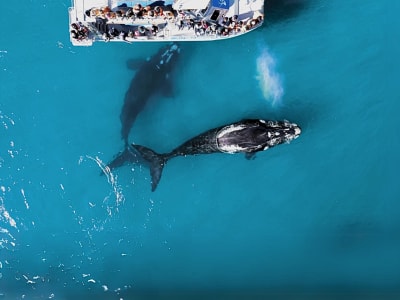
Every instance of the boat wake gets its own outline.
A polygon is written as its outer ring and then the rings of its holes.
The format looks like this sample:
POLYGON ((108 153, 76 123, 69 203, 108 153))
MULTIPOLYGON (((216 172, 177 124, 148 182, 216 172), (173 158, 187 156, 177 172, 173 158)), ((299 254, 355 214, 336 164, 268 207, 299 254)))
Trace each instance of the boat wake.
POLYGON ((284 93, 281 76, 275 70, 276 66, 276 62, 272 55, 269 53, 268 49, 264 47, 259 55, 257 59, 257 78, 264 97, 267 101, 271 102, 271 106, 276 106, 281 104, 282 97, 284 93))

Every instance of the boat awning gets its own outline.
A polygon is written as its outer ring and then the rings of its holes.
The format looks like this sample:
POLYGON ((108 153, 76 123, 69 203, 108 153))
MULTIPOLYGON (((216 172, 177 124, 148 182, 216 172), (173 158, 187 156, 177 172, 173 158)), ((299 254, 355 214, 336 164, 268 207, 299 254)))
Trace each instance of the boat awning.
POLYGON ((210 0, 175 0, 173 7, 175 10, 179 10, 196 9, 203 9, 207 8, 208 4, 209 4, 210 0))
POLYGON ((229 0, 212 0, 212 4, 215 8, 216 7, 223 9, 229 9, 229 0))

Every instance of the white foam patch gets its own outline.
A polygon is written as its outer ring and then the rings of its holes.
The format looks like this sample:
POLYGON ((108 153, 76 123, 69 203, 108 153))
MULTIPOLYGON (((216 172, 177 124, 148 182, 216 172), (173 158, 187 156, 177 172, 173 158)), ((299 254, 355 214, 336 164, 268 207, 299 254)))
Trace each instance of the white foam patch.
POLYGON ((95 162, 104 173, 106 175, 108 183, 110 184, 113 190, 113 192, 115 196, 116 204, 117 206, 124 202, 124 195, 123 195, 121 186, 118 185, 117 178, 111 171, 107 165, 98 157, 96 156, 95 158, 88 155, 86 157, 91 160, 95 162))
POLYGON ((29 209, 30 207, 26 197, 24 189, 21 188, 21 193, 23 197, 25 206, 26 206, 26 209, 29 209))
MULTIPOLYGON (((17 224, 15 220, 11 215, 6 209, 4 202, 4 198, 3 197, 6 190, 4 186, 1 186, 1 190, 3 195, 0 196, 0 221, 7 223, 9 223, 10 226, 16 228, 14 229, 18 229, 17 226, 17 224)), ((1 226, 0 228, 1 230, 1 226)))
POLYGON ((284 92, 281 76, 276 72, 276 62, 272 55, 271 55, 266 47, 261 52, 257 59, 257 79, 262 92, 265 99, 271 102, 271 105, 275 106, 281 104, 281 100, 283 96, 284 92))
POLYGON ((8 129, 9 127, 9 125, 15 125, 15 121, 13 119, 6 115, 1 112, 3 111, 0 111, 0 122, 5 129, 8 129))

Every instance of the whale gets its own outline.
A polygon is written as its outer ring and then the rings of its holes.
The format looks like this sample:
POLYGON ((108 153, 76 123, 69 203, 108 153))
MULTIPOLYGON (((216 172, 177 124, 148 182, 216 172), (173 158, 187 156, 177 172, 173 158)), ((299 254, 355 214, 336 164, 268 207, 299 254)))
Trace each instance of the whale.
POLYGON ((238 153, 244 153, 247 159, 252 159, 257 152, 264 151, 281 144, 289 143, 300 136, 302 130, 296 123, 292 123, 286 120, 282 121, 255 119, 245 119, 240 121, 208 130, 188 140, 168 153, 160 154, 149 148, 142 145, 134 144, 130 144, 124 154, 119 156, 108 165, 109 169, 113 169, 121 166, 127 162, 135 162, 144 161, 146 165, 150 168, 151 180, 151 190, 155 191, 160 181, 163 169, 167 162, 175 157, 182 156, 221 153, 233 154, 238 153))
POLYGON ((142 155, 134 148, 130 145, 126 147, 116 155, 114 156, 113 160, 106 165, 104 169, 100 173, 100 175, 111 172, 113 170, 122 166, 127 163, 134 164, 138 164, 150 166, 146 160, 144 160, 142 155))
POLYGON ((157 53, 145 60, 139 59, 132 59, 127 62, 128 67, 136 72, 130 83, 129 87, 125 94, 124 101, 120 115, 121 127, 121 137, 127 147, 130 131, 138 115, 145 107, 149 100, 159 93, 170 98, 173 94, 173 86, 171 78, 171 73, 176 67, 181 49, 177 43, 168 43, 167 45, 159 49, 157 53))

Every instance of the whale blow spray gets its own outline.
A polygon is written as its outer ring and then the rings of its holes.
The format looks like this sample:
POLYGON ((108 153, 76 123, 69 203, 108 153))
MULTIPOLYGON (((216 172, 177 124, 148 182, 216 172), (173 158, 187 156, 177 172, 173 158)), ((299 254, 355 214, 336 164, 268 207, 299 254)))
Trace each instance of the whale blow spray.
POLYGON ((275 71, 276 64, 275 60, 269 52, 267 48, 264 48, 261 52, 257 59, 257 79, 263 95, 266 100, 271 101, 271 105, 275 106, 280 104, 284 91, 282 84, 281 76, 275 71))

